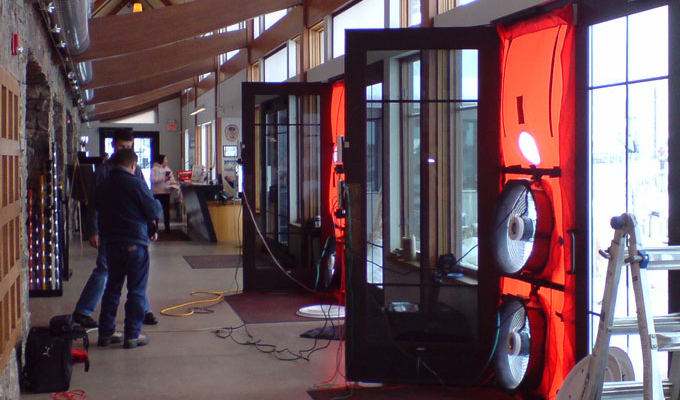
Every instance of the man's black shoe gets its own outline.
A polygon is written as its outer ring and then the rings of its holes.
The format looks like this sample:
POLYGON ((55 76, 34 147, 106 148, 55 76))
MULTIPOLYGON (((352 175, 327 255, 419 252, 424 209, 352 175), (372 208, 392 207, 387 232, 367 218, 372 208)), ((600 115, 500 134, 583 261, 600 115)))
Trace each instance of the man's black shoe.
POLYGON ((145 313, 143 321, 143 324, 150 325, 154 325, 158 324, 158 320, 154 315, 153 313, 149 311, 150 312, 145 313))
POLYGON ((73 312, 72 317, 74 322, 80 325, 85 328, 94 328, 98 326, 98 324, 91 316, 82 314, 77 312, 73 312))
POLYGON ((127 349, 143 346, 147 345, 149 343, 149 339, 145 334, 141 333, 140 333, 138 337, 134 339, 127 339, 127 337, 124 341, 123 347, 127 349))
POLYGON ((113 344, 122 343, 123 341, 123 333, 121 332, 115 332, 113 335, 109 336, 101 336, 101 334, 98 338, 98 343, 97 341, 98 346, 103 347, 110 345, 108 344, 113 344))

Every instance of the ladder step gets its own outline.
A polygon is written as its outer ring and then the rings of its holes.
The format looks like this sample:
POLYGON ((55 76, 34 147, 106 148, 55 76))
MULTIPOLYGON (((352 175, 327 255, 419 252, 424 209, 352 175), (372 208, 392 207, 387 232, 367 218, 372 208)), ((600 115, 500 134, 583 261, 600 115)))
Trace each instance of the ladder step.
MULTIPOLYGON (((676 332, 680 333, 680 313, 672 313, 672 314, 660 316, 654 316, 655 330, 658 333, 665 333, 676 332)), ((612 334, 635 334, 639 332, 639 328, 637 320, 637 317, 633 316, 634 317, 615 318, 613 325, 610 330, 612 334)))
MULTIPOLYGON (((647 268, 649 270, 680 270, 680 246, 664 246, 662 247, 654 247, 640 248, 637 250, 643 250, 648 254, 650 259, 647 268)), ((629 258, 627 249, 624 256, 625 260, 629 258)))
MULTIPOLYGON (((631 381, 624 381, 622 382, 604 382, 601 399, 625 399, 638 400, 643 398, 643 382, 631 381)), ((672 387, 672 384, 665 379, 662 384, 663 388, 664 396, 666 399, 670 399, 672 387)))

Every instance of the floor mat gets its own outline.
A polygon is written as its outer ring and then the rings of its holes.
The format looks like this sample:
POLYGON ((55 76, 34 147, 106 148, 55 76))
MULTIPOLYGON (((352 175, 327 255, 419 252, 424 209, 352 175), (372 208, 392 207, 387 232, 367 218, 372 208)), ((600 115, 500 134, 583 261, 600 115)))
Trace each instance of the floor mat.
POLYGON ((169 232, 162 229, 158 232, 159 237, 158 237, 157 241, 191 241, 191 239, 184 231, 177 229, 171 229, 169 232))
POLYGON ((233 268, 242 267, 243 263, 240 255, 196 255, 192 256, 183 256, 192 269, 203 269, 226 268, 233 268))
POLYGON ((499 389, 491 388, 454 388, 407 386, 390 386, 386 387, 366 388, 354 388, 351 392, 350 397, 350 389, 343 388, 335 389, 331 389, 311 390, 307 392, 312 399, 317 400, 346 399, 377 400, 392 400, 396 399, 421 400, 511 400, 512 397, 499 389))
POLYGON ((305 294, 293 293, 264 293, 248 292, 228 297, 226 299, 234 310, 241 318, 246 323, 263 323, 313 321, 318 321, 320 325, 325 322, 321 319, 313 319, 297 316, 296 311, 302 307, 314 304, 329 304, 336 300, 328 295, 305 294))

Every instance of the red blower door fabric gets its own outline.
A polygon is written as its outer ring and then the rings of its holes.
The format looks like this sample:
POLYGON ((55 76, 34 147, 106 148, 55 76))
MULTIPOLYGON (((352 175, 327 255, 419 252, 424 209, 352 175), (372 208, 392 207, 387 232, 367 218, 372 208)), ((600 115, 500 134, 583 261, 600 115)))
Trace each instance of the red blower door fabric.
MULTIPOLYGON (((574 276, 567 273, 572 264, 571 241, 567 231, 574 226, 574 170, 575 142, 574 119, 574 36, 573 11, 571 5, 538 17, 497 28, 502 41, 501 141, 503 166, 514 166, 546 168, 561 167, 561 177, 542 177, 541 185, 551 198, 554 214, 555 227, 551 237, 549 258, 540 278, 564 286, 566 291, 544 288, 538 289, 539 301, 545 307, 546 322, 545 362, 541 382, 532 394, 551 399, 555 397, 564 379, 575 363, 575 285, 574 276)), ((529 297, 531 287, 528 283, 505 276, 501 282, 502 293, 529 297)), ((528 179, 528 176, 505 174, 505 181, 513 179, 528 179)))

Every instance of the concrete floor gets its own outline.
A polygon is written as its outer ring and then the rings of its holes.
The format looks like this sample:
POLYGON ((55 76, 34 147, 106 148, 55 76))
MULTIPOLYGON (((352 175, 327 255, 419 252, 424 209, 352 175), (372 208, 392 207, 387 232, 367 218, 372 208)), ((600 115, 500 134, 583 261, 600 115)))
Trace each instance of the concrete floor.
MULTIPOLYGON (((252 346, 238 345, 231 340, 218 338, 212 328, 240 326, 243 322, 227 303, 223 302, 213 308, 214 313, 183 317, 161 316, 159 310, 196 299, 189 295, 194 290, 228 291, 242 287, 242 269, 192 269, 181 256, 188 255, 237 254, 239 249, 233 245, 175 241, 153 243, 150 248, 151 268, 148 295, 153 309, 160 321, 157 326, 146 326, 142 329, 150 338, 149 346, 133 349, 124 349, 119 344, 99 349, 96 344, 97 330, 89 332, 91 369, 86 374, 81 363, 74 366, 71 389, 83 389, 90 400, 220 399, 297 400, 309 399, 306 389, 333 378, 339 353, 338 342, 331 342, 328 348, 315 352, 309 361, 278 361, 273 355, 261 353, 252 346)), ((51 316, 71 313, 78 296, 94 265, 96 250, 83 243, 82 249, 76 239, 70 249, 72 278, 64 284, 64 296, 55 298, 30 298, 31 326, 46 326, 51 316)), ((291 323, 249 324, 248 329, 256 340, 297 351, 312 348, 314 340, 298 337, 303 331, 323 325, 322 321, 291 323)), ((49 394, 22 393, 21 398, 26 400, 49 399, 49 394)), ((124 310, 122 300, 117 320, 117 329, 122 329, 124 310)), ((248 339, 242 329, 234 334, 241 342, 248 339)), ((318 346, 328 345, 328 341, 319 341, 318 346)), ((340 359, 340 369, 344 372, 344 362, 340 359)))

